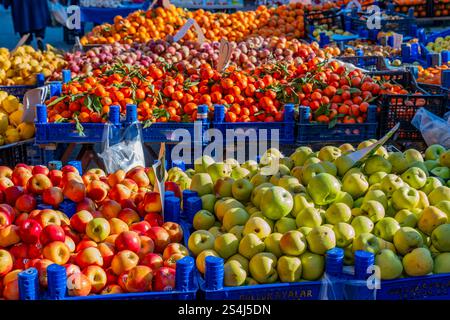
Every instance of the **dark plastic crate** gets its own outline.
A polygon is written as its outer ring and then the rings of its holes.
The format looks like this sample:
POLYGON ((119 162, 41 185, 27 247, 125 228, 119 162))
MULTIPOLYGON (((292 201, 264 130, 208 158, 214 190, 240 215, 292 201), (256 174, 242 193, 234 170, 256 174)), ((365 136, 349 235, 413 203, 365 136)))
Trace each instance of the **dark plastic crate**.
POLYGON ((299 120, 298 127, 297 142, 302 144, 314 142, 316 143, 321 142, 358 142, 369 139, 376 138, 377 135, 376 106, 369 106, 366 122, 361 124, 351 124, 337 123, 334 127, 330 128, 328 124, 323 124, 310 122, 310 107, 301 106, 299 112, 299 120))
POLYGON ((407 5, 403 5, 396 3, 395 2, 394 10, 395 12, 403 14, 407 14, 410 9, 414 9, 414 17, 418 18, 431 17, 434 15, 430 15, 428 0, 426 0, 424 3, 420 4, 407 5))
POLYGON ((53 160, 53 152, 45 150, 40 148, 34 144, 34 138, 29 140, 23 141, 7 145, 0 146, 0 165, 4 165, 6 166, 13 167, 20 163, 23 163, 31 165, 38 165, 42 164, 44 165, 53 160))
POLYGON ((285 105, 284 121, 280 122, 225 122, 225 110, 223 105, 215 105, 214 118, 212 125, 213 129, 218 129, 223 135, 225 140, 227 134, 227 130, 234 130, 235 137, 238 139, 246 139, 248 132, 255 132, 258 139, 263 139, 264 133, 266 133, 266 137, 265 140, 270 141, 276 138, 273 134, 274 134, 273 130, 278 130, 278 138, 280 143, 292 143, 295 139, 294 131, 295 127, 294 116, 294 105, 290 104, 285 105))
POLYGON ((397 71, 391 71, 375 72, 369 73, 373 76, 394 81, 404 86, 407 90, 418 91, 422 93, 421 95, 407 94, 383 94, 378 100, 378 105, 380 113, 380 136, 383 136, 400 121, 400 128, 396 133, 398 141, 418 141, 422 140, 421 133, 410 123, 418 109, 422 107, 440 117, 444 115, 446 111, 448 102, 448 90, 436 85, 417 85, 411 71, 399 70, 397 71))
POLYGON ((340 57, 337 59, 346 63, 350 63, 358 67, 371 71, 380 71, 387 70, 388 68, 386 64, 385 58, 380 56, 342 56, 344 57, 340 57))

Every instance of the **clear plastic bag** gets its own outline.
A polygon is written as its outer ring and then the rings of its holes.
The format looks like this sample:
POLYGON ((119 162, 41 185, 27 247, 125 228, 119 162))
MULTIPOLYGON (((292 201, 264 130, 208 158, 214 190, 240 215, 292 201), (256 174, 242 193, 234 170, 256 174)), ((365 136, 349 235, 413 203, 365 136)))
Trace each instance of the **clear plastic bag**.
POLYGON ((145 166, 145 160, 143 146, 142 130, 137 122, 130 125, 122 132, 115 127, 115 125, 108 123, 105 127, 103 136, 102 151, 98 156, 103 159, 107 173, 111 173, 121 169, 126 172, 131 169, 137 166, 145 166), (118 141, 117 144, 113 142, 118 141))
POLYGON ((420 131, 427 145, 438 144, 450 149, 450 117, 447 116, 447 120, 443 119, 421 107, 416 113, 412 120, 412 124, 420 131))

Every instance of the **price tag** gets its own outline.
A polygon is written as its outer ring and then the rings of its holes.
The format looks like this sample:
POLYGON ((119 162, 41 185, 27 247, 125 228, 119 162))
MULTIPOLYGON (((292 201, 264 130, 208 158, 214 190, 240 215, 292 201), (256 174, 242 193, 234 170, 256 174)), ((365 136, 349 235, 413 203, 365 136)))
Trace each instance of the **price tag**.
POLYGON ((231 57, 232 51, 231 45, 230 44, 226 39, 222 38, 220 44, 219 50, 219 54, 217 66, 217 71, 221 72, 225 69, 229 62, 231 57))
POLYGON ((163 219, 164 217, 164 198, 165 188, 164 184, 165 180, 165 143, 161 143, 160 150, 158 158, 158 161, 151 167, 154 171, 156 181, 155 182, 154 190, 155 192, 159 192, 163 215, 163 219))
POLYGON ((198 24, 194 19, 190 18, 191 19, 188 19, 184 26, 181 28, 173 38, 174 41, 177 42, 184 37, 188 30, 193 26, 194 26, 197 36, 198 42, 201 44, 205 42, 205 37, 202 30, 198 24))

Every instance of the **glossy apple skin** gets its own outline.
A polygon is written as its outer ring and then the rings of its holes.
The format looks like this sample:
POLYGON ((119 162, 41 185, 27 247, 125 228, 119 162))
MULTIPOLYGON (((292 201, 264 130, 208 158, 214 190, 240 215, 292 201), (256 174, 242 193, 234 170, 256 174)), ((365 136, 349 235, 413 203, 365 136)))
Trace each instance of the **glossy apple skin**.
POLYGON ((42 174, 34 174, 27 182, 27 188, 28 192, 35 194, 42 194, 44 190, 53 186, 51 181, 46 175, 42 174))
POLYGON ((76 273, 71 275, 71 276, 67 278, 68 294, 70 296, 87 296, 91 292, 92 286, 87 276, 82 273, 76 273))
POLYGON ((15 203, 15 205, 16 209, 20 212, 30 212, 36 208, 37 203, 36 199, 33 195, 29 194, 22 194, 22 195, 18 197, 15 203))
POLYGON ((147 213, 144 217, 144 220, 149 222, 152 227, 158 226, 162 226, 163 224, 163 218, 161 214, 160 213, 150 212, 151 213, 147 213))
POLYGON ((175 269, 167 267, 162 267, 155 271, 154 275, 154 279, 153 290, 156 291, 162 291, 173 290, 175 287, 175 276, 176 272, 175 269))
POLYGON ((70 226, 76 231, 84 234, 86 230, 86 226, 88 222, 94 219, 94 218, 90 212, 86 210, 81 210, 71 217, 70 222, 70 226))
POLYGON ((165 184, 165 190, 174 192, 175 196, 179 198, 181 198, 181 192, 180 188, 175 182, 171 181, 166 181, 165 184))
POLYGON ((138 233, 140 235, 146 235, 147 233, 151 228, 152 227, 149 222, 145 221, 139 221, 141 222, 134 223, 130 225, 130 231, 134 231, 138 233))
POLYGON ((64 230, 61 226, 53 225, 48 225, 42 229, 42 231, 40 234, 40 243, 44 246, 51 242, 56 241, 64 242, 65 240, 65 235, 66 237, 64 230))
POLYGON ((36 243, 39 241, 42 230, 43 230, 41 225, 36 221, 32 219, 27 219, 20 225, 19 230, 19 234, 23 242, 28 243, 32 243, 30 244, 36 243))
POLYGON ((158 212, 158 213, 162 211, 162 207, 160 194, 157 192, 149 192, 145 195, 144 200, 144 208, 145 212, 158 212))
POLYGON ((117 237, 115 241, 115 247, 116 247, 118 251, 127 250, 133 251, 133 252, 137 253, 140 251, 141 245, 139 234, 133 231, 126 231, 121 233, 117 236, 117 237))
POLYGON ((173 222, 167 222, 162 225, 162 226, 169 234, 171 244, 172 243, 180 243, 183 239, 183 235, 184 235, 182 227, 177 223, 173 222))
POLYGON ((8 204, 12 206, 14 206, 16 202, 16 201, 20 196, 24 194, 24 188, 20 186, 12 186, 8 188, 4 190, 5 191, 1 193, 4 194, 4 199, 0 199, 0 203, 4 201, 8 204))
POLYGON ((140 263, 141 265, 145 265, 149 267, 154 271, 164 266, 164 262, 161 255, 154 253, 148 253, 141 259, 140 263))
POLYGON ((164 228, 160 227, 153 227, 148 231, 147 235, 154 241, 155 245, 155 252, 160 253, 162 253, 167 246, 170 242, 170 238, 169 234, 164 228))

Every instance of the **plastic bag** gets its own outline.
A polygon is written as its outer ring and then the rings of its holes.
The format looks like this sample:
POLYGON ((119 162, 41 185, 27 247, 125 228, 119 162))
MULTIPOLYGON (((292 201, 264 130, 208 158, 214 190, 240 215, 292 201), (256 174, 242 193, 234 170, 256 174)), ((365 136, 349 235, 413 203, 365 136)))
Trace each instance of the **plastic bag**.
POLYGON ((53 20, 63 26, 66 26, 66 22, 68 18, 67 12, 65 7, 61 4, 58 2, 50 2, 50 7, 49 7, 53 20))
POLYGON ((128 126, 120 136, 120 131, 112 124, 107 124, 105 128, 103 138, 102 151, 98 156, 103 159, 107 173, 111 173, 121 169, 126 172, 137 166, 145 167, 145 160, 143 148, 143 141, 141 128, 137 122, 128 126), (111 144, 111 141, 119 141, 116 143, 111 144))
POLYGON ((446 120, 437 116, 423 108, 420 108, 416 113, 412 120, 412 124, 420 131, 427 145, 438 144, 450 149, 450 117, 446 120))

